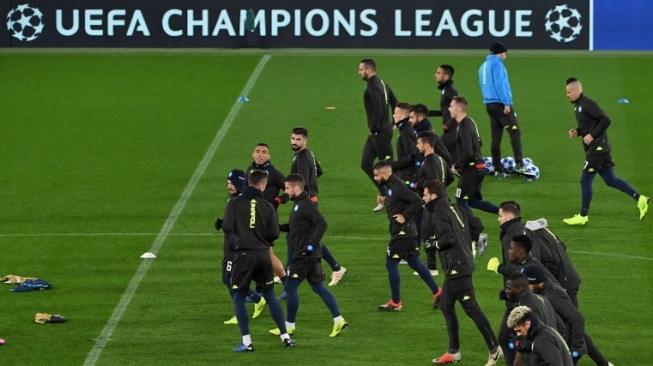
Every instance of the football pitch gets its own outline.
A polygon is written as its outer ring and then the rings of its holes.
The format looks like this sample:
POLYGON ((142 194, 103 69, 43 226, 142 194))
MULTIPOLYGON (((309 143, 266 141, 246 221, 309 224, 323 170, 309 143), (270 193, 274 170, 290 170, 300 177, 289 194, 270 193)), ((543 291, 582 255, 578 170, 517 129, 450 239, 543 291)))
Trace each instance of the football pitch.
MULTIPOLYGON (((0 285, 0 337, 8 341, 0 350, 0 365, 307 365, 427 365, 448 348, 443 315, 432 309, 430 292, 406 265, 401 268, 404 311, 393 313, 378 312, 376 306, 390 298, 384 259, 388 235, 386 214, 372 212, 376 191, 360 168, 360 155, 367 131, 362 99, 364 84, 355 72, 360 58, 371 57, 377 61, 379 74, 393 89, 399 100, 437 108, 440 99, 432 76, 438 64, 453 64, 455 87, 470 100, 470 116, 476 120, 484 142, 483 155, 489 155, 489 124, 477 82, 477 70, 486 52, 407 52, 351 51, 191 52, 0 52, 0 274, 32 275, 53 283, 53 290, 12 294, 10 285, 0 285), (246 169, 256 142, 269 143, 273 165, 288 174, 292 157, 289 141, 290 130, 298 125, 309 129, 309 144, 325 171, 320 180, 320 208, 329 225, 324 241, 349 272, 338 286, 330 288, 350 326, 337 338, 328 338, 333 323, 327 309, 306 284, 302 285, 295 338, 299 347, 288 350, 266 330, 276 327, 267 310, 249 325, 257 352, 237 355, 230 350, 241 340, 238 328, 221 324, 233 315, 233 306, 221 279, 222 234, 212 229, 215 218, 222 215, 226 200, 226 173, 233 168, 246 169), (36 312, 58 313, 67 318, 67 323, 38 325, 32 321, 36 312), (138 257, 155 245, 159 257, 146 264, 138 257), (249 102, 238 103, 239 96, 248 89, 249 102)), ((484 197, 495 203, 514 198, 522 205, 525 219, 544 218, 566 244, 582 278, 579 299, 587 330, 601 351, 616 365, 652 365, 653 309, 653 216, 640 221, 634 201, 596 179, 588 227, 564 227, 561 219, 579 212, 580 174, 584 159, 580 141, 567 138, 567 130, 575 126, 574 112, 564 93, 564 80, 571 75, 583 81, 586 94, 596 100, 613 120, 609 130, 617 173, 643 194, 653 195, 653 165, 650 158, 653 135, 650 115, 653 53, 556 53, 515 51, 506 59, 525 152, 541 170, 541 179, 529 183, 516 176, 506 180, 484 179, 484 197), (616 103, 626 97, 630 104, 616 103)), ((502 277, 484 270, 489 257, 500 255, 497 217, 478 211, 491 240, 488 253, 478 259, 474 279, 479 302, 496 332, 505 306, 498 298, 502 277)), ((476 328, 458 306, 463 365, 484 365, 488 353, 476 328)), ((285 239, 275 243, 276 254, 285 259, 285 239)), ((287 222, 289 205, 280 207, 280 222, 287 222)), ((504 135, 503 156, 513 153, 504 135)), ((578 364, 593 365, 587 356, 578 364)), ((441 122, 433 118, 437 133, 441 122)))

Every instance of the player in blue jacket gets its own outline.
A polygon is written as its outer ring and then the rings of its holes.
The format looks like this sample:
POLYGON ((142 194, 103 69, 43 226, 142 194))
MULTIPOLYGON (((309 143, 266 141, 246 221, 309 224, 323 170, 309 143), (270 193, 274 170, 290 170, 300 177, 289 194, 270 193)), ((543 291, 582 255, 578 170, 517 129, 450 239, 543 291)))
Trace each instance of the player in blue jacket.
POLYGON ((507 48, 502 42, 495 42, 490 47, 490 53, 479 69, 479 83, 488 114, 490 118, 492 139, 491 148, 492 161, 495 168, 495 177, 506 177, 507 173, 502 171, 500 147, 504 129, 508 130, 516 164, 516 173, 523 173, 523 156, 521 142, 521 134, 513 107, 512 93, 507 71, 503 63, 507 56, 507 48))

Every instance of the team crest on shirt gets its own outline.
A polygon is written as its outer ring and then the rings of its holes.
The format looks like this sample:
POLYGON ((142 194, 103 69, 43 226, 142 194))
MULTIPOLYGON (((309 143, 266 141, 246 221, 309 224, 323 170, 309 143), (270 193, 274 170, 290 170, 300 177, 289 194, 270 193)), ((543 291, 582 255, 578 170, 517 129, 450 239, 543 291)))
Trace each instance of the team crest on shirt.
POLYGON ((295 205, 293 209, 296 213, 297 212, 299 208, 299 205, 295 205))

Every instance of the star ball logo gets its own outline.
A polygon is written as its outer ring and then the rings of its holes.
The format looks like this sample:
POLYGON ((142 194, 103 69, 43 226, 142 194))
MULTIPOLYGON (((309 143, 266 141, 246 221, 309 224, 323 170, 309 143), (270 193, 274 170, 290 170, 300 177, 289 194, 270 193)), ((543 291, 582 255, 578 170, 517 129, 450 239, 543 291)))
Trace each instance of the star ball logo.
POLYGON ((21 4, 10 10, 7 14, 7 28, 11 34, 11 36, 22 42, 23 41, 29 42, 35 40, 42 33, 44 28, 43 17, 43 13, 38 8, 32 7, 28 4, 21 4))
POLYGON ((564 43, 568 43, 574 40, 579 36, 582 29, 581 19, 582 19, 580 12, 576 9, 565 4, 561 5, 558 5, 548 11, 545 16, 545 30, 550 37, 558 42, 564 43))

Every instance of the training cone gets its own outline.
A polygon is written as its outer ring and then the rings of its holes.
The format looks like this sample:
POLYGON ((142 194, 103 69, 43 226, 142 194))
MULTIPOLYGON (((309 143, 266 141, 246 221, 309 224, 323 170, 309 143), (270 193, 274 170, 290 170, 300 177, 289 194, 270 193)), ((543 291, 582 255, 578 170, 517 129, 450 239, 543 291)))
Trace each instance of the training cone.
POLYGON ((140 256, 140 258, 145 259, 152 259, 156 258, 156 255, 151 252, 146 252, 140 256))

